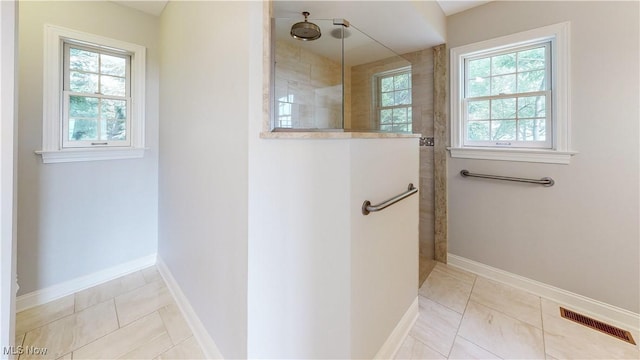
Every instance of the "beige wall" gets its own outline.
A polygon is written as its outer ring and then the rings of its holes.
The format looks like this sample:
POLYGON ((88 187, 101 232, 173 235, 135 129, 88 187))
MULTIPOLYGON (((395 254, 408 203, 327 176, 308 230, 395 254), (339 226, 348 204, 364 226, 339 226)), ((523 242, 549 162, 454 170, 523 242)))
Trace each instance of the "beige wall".
POLYGON ((59 1, 20 1, 19 6, 19 37, 18 174, 18 225, 18 276, 21 294, 25 294, 131 261, 155 253, 157 248, 158 145, 159 41, 159 21, 156 17, 106 1, 71 2, 59 1), (146 86, 146 150, 143 159, 99 161, 52 164, 43 164, 40 156, 33 152, 42 148, 43 55, 44 24, 50 24, 146 46, 147 51, 146 86))
POLYGON ((448 17, 448 46, 453 47, 565 21, 571 21, 571 126, 572 148, 579 153, 572 158, 570 166, 519 162, 449 159, 449 252, 473 260, 635 312, 640 310, 639 186, 639 79, 640 73, 639 42, 639 2, 507 2, 497 1, 448 17), (458 173, 463 168, 473 172, 535 178, 550 176, 556 180, 555 186, 548 188, 528 185, 461 178, 458 173))

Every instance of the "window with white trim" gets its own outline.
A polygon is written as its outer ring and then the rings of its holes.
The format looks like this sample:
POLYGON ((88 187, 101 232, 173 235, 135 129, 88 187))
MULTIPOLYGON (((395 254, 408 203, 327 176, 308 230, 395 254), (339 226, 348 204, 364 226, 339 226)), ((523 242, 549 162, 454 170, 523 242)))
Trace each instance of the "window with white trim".
POLYGON ((129 111, 131 101, 130 92, 130 65, 131 55, 127 53, 121 53, 79 44, 65 40, 64 47, 63 129, 63 148, 76 147, 111 146, 130 146, 130 139, 126 130, 130 128, 129 111))
POLYGON ((453 48, 451 52, 452 86, 451 119, 452 139, 451 156, 456 157, 483 159, 559 163, 568 163, 573 152, 569 151, 568 42, 568 22, 464 46, 453 48))
POLYGON ((380 130, 388 132, 412 132, 412 90, 411 67, 405 67, 380 73, 374 75, 375 93, 375 110, 380 130))
POLYGON ((143 46, 50 25, 45 25, 44 91, 43 98, 43 150, 35 152, 41 155, 45 163, 115 159, 140 158, 144 155, 145 89, 145 50, 143 46))

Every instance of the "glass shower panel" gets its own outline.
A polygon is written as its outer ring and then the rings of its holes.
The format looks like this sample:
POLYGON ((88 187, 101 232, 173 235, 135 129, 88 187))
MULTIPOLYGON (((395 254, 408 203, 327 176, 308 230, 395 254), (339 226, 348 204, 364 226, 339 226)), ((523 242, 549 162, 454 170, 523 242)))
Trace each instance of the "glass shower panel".
POLYGON ((321 28, 322 34, 319 39, 308 41, 294 39, 290 34, 291 26, 301 19, 289 19, 279 18, 274 20, 275 45, 273 126, 274 130, 307 130, 311 131, 343 129, 343 64, 342 38, 334 35, 342 32, 342 25, 334 25, 332 20, 308 19, 321 28))
POLYGON ((323 34, 315 40, 303 41, 290 36, 292 25, 301 22, 299 18, 275 18, 273 22, 273 94, 272 127, 273 131, 340 131, 411 132, 414 114, 412 104, 413 95, 411 63, 354 26, 344 26, 339 23, 349 23, 342 19, 309 19, 310 23, 317 25, 323 34))
POLYGON ((411 70, 411 63, 357 28, 352 24, 347 30, 351 34, 345 38, 344 51, 346 100, 345 105, 345 129, 356 131, 406 132, 412 132, 412 122, 413 112, 412 104, 413 92, 411 70))

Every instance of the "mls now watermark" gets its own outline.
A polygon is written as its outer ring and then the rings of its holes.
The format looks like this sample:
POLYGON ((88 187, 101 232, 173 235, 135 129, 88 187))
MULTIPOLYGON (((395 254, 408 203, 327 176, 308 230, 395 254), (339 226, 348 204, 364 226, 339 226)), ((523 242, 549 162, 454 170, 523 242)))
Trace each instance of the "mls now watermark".
POLYGON ((2 353, 4 355, 11 355, 15 356, 20 355, 34 355, 39 356, 37 355, 43 356, 47 354, 49 348, 44 348, 32 346, 4 346, 2 353))

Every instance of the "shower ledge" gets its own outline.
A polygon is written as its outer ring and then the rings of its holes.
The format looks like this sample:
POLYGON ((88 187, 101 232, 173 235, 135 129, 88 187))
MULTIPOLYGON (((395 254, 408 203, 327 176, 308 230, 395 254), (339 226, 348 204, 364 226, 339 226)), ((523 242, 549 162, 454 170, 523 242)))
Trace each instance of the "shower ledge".
POLYGON ((403 133, 375 132, 373 131, 351 131, 347 130, 343 131, 340 130, 336 131, 304 131, 296 130, 294 131, 286 131, 264 132, 260 132, 260 138, 267 139, 353 139, 357 138, 362 139, 402 138, 420 138, 421 134, 403 133))

